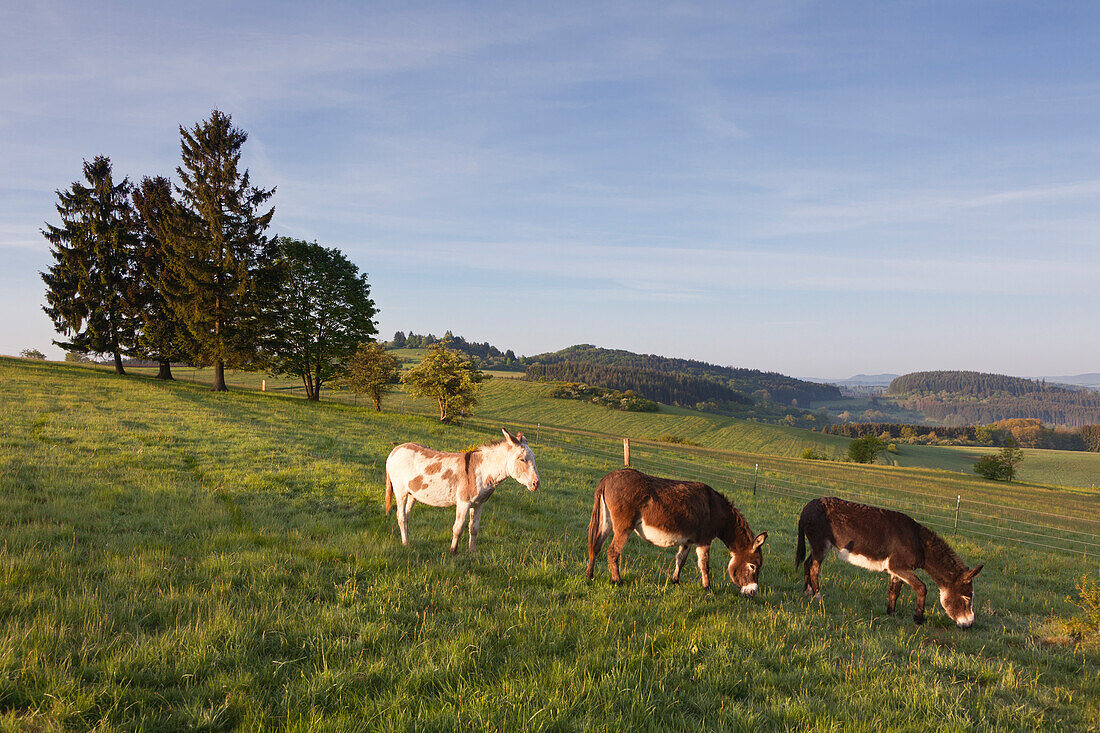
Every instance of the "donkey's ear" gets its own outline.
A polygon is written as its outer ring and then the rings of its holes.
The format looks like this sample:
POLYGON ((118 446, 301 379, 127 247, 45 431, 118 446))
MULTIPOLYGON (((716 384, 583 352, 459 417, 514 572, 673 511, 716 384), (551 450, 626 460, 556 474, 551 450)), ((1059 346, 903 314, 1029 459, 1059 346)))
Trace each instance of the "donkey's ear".
POLYGON ((754 551, 764 544, 765 540, 767 539, 768 533, 765 531, 758 535, 753 542, 752 551, 754 551))
POLYGON ((518 444, 517 437, 510 433, 507 429, 502 427, 501 430, 507 441, 513 444, 518 444))
POLYGON ((970 582, 977 576, 984 566, 984 564, 980 564, 980 565, 966 572, 963 577, 964 582, 970 582))
POLYGON ((525 436, 524 433, 520 432, 515 435, 516 441, 522 444, 528 443, 525 436))

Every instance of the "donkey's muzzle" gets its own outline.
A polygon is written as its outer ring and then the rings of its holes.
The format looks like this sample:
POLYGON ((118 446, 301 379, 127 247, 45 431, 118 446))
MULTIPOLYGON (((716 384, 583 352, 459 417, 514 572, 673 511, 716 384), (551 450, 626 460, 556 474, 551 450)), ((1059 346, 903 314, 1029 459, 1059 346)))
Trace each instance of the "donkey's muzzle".
POLYGON ((537 477, 528 487, 528 491, 535 491, 539 488, 540 482, 537 477))

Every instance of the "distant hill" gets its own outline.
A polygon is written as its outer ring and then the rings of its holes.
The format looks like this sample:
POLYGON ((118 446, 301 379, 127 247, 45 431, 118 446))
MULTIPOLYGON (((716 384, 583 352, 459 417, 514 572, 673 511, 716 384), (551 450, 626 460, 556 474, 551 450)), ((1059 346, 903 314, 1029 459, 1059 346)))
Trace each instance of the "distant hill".
POLYGON ((1085 390, 1078 387, 1053 384, 1040 380, 971 371, 928 371, 902 375, 892 381, 886 393, 904 408, 920 412, 935 420, 966 424, 986 424, 1013 418, 1036 418, 1047 424, 1074 427, 1100 423, 1100 392, 1085 390))
POLYGON ((752 399, 716 380, 688 374, 663 372, 625 367, 572 361, 549 364, 535 364, 527 367, 526 378, 536 381, 548 381, 590 384, 621 391, 632 391, 649 399, 671 405, 693 407, 700 403, 713 402, 752 405, 752 399))
POLYGON ((807 381, 818 383, 837 385, 839 387, 886 387, 900 375, 887 373, 881 374, 858 374, 848 378, 836 379, 809 377, 803 378, 807 381))
POLYGON ((1078 375, 1066 376, 1046 376, 1041 378, 1049 382, 1084 387, 1092 389, 1100 390, 1100 373, 1087 373, 1078 375))
POLYGON ((722 384, 735 392, 758 399, 766 399, 782 404, 794 404, 808 408, 812 402, 840 399, 841 393, 836 386, 811 382, 776 373, 744 368, 725 367, 694 360, 667 357, 601 348, 588 344, 572 346, 555 352, 526 357, 523 361, 530 365, 550 365, 568 362, 591 364, 702 378, 722 384))

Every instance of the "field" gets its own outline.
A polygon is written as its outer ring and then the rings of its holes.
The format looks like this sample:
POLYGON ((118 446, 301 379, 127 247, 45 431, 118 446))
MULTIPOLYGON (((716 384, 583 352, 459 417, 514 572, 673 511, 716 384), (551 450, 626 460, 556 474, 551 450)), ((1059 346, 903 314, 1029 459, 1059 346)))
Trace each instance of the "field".
MULTIPOLYGON (((978 622, 969 632, 958 631, 938 608, 921 628, 911 623, 912 594, 903 593, 897 618, 883 615, 883 577, 830 562, 823 572, 824 603, 806 602, 793 567, 794 519, 802 502, 775 486, 754 498, 742 483, 727 488, 758 531, 769 530, 760 595, 747 601, 722 579, 708 593, 690 570, 679 587, 668 584, 672 555, 632 540, 624 554, 625 587, 611 588, 602 562, 596 583, 584 582, 585 535, 593 485, 616 462, 579 438, 563 437, 536 447, 543 487, 532 495, 510 481, 485 509, 478 555, 448 556, 449 511, 418 507, 412 515, 413 546, 401 548, 393 518, 382 513, 382 464, 392 444, 410 439, 454 450, 493 438, 487 429, 444 427, 423 417, 247 392, 213 394, 199 386, 116 376, 91 369, 4 359, 0 361, 0 514, 6 526, 0 560, 0 726, 36 730, 286 729, 309 730, 683 730, 704 728, 850 730, 893 728, 1100 730, 1100 655, 1094 642, 1071 633, 1082 621, 1075 584, 1100 572, 1098 561, 962 533, 951 541, 970 564, 986 563, 977 585, 978 622)), ((1095 496, 1016 486, 1018 501, 1074 511, 1095 504, 1095 496)), ((639 461, 697 461, 702 473, 709 459, 639 446, 639 461)), ((851 467, 831 463, 804 480, 808 492, 851 467)), ((712 571, 719 578, 725 552, 715 548, 712 571)), ((866 468, 865 481, 900 469, 866 468)))
MULTIPOLYGON (((577 401, 548 398, 552 385, 523 381, 517 372, 488 372, 494 377, 484 384, 481 402, 475 413, 479 418, 511 425, 522 424, 572 429, 582 426, 584 430, 605 435, 655 440, 663 436, 677 436, 716 450, 797 457, 808 447, 837 459, 846 455, 849 439, 797 428, 725 417, 689 409, 662 405, 659 413, 627 413, 577 401)), ((1020 481, 1034 484, 1091 488, 1100 482, 1100 453, 1025 449, 1025 459, 1020 469, 1020 481)), ((972 474, 972 466, 979 456, 996 449, 977 447, 945 447, 901 444, 899 454, 883 454, 879 462, 900 467, 936 469, 972 474)), ((259 390, 264 379, 268 389, 283 394, 303 396, 300 381, 255 373, 228 371, 226 377, 229 386, 259 390)), ((384 408, 398 413, 432 415, 435 409, 428 401, 412 399, 399 389, 385 398, 384 408)), ((211 384, 211 370, 174 367, 177 380, 211 384)), ((323 400, 354 404, 363 402, 347 392, 325 391, 323 400)), ((417 362, 425 350, 402 349, 395 352, 410 363, 417 362)), ((135 373, 153 375, 157 369, 130 369, 135 373)))

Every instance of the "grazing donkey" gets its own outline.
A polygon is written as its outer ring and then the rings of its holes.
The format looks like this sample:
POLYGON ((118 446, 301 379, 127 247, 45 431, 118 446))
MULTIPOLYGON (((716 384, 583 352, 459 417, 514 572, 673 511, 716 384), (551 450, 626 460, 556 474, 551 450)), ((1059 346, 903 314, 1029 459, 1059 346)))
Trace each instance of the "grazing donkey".
POLYGON ((397 518, 403 545, 409 545, 408 518, 415 501, 440 507, 456 506, 456 518, 452 531, 451 554, 455 553, 469 513, 469 551, 474 552, 482 509, 498 484, 510 476, 533 492, 540 486, 534 456, 523 434, 514 435, 502 428, 505 439, 470 451, 455 453, 440 452, 412 443, 405 443, 393 449, 386 460, 386 493, 385 506, 387 515, 395 499, 397 507, 397 518))
POLYGON ((834 549, 838 558, 858 567, 890 574, 885 611, 892 615, 903 582, 911 586, 918 596, 914 622, 923 624, 926 587, 913 571, 921 567, 932 577, 939 589, 940 604, 960 628, 969 628, 975 620, 972 581, 984 565, 969 570, 941 537, 903 513, 846 501, 835 497, 813 499, 803 508, 799 521, 795 566, 801 565, 806 553, 805 540, 810 540, 810 555, 805 562, 805 594, 820 599, 819 580, 820 566, 829 549, 834 549))
POLYGON ((608 537, 615 534, 606 554, 613 583, 621 584, 618 559, 632 531, 658 547, 678 546, 672 582, 677 583, 690 549, 695 544, 703 588, 709 588, 709 555, 711 542, 717 538, 727 546, 731 554, 727 573, 743 595, 752 596, 757 592, 759 574, 763 561, 760 549, 768 534, 754 535, 745 519, 726 498, 705 484, 654 477, 633 469, 625 468, 611 472, 602 478, 596 489, 589 529, 589 555, 586 577, 592 579, 596 557, 608 537))

